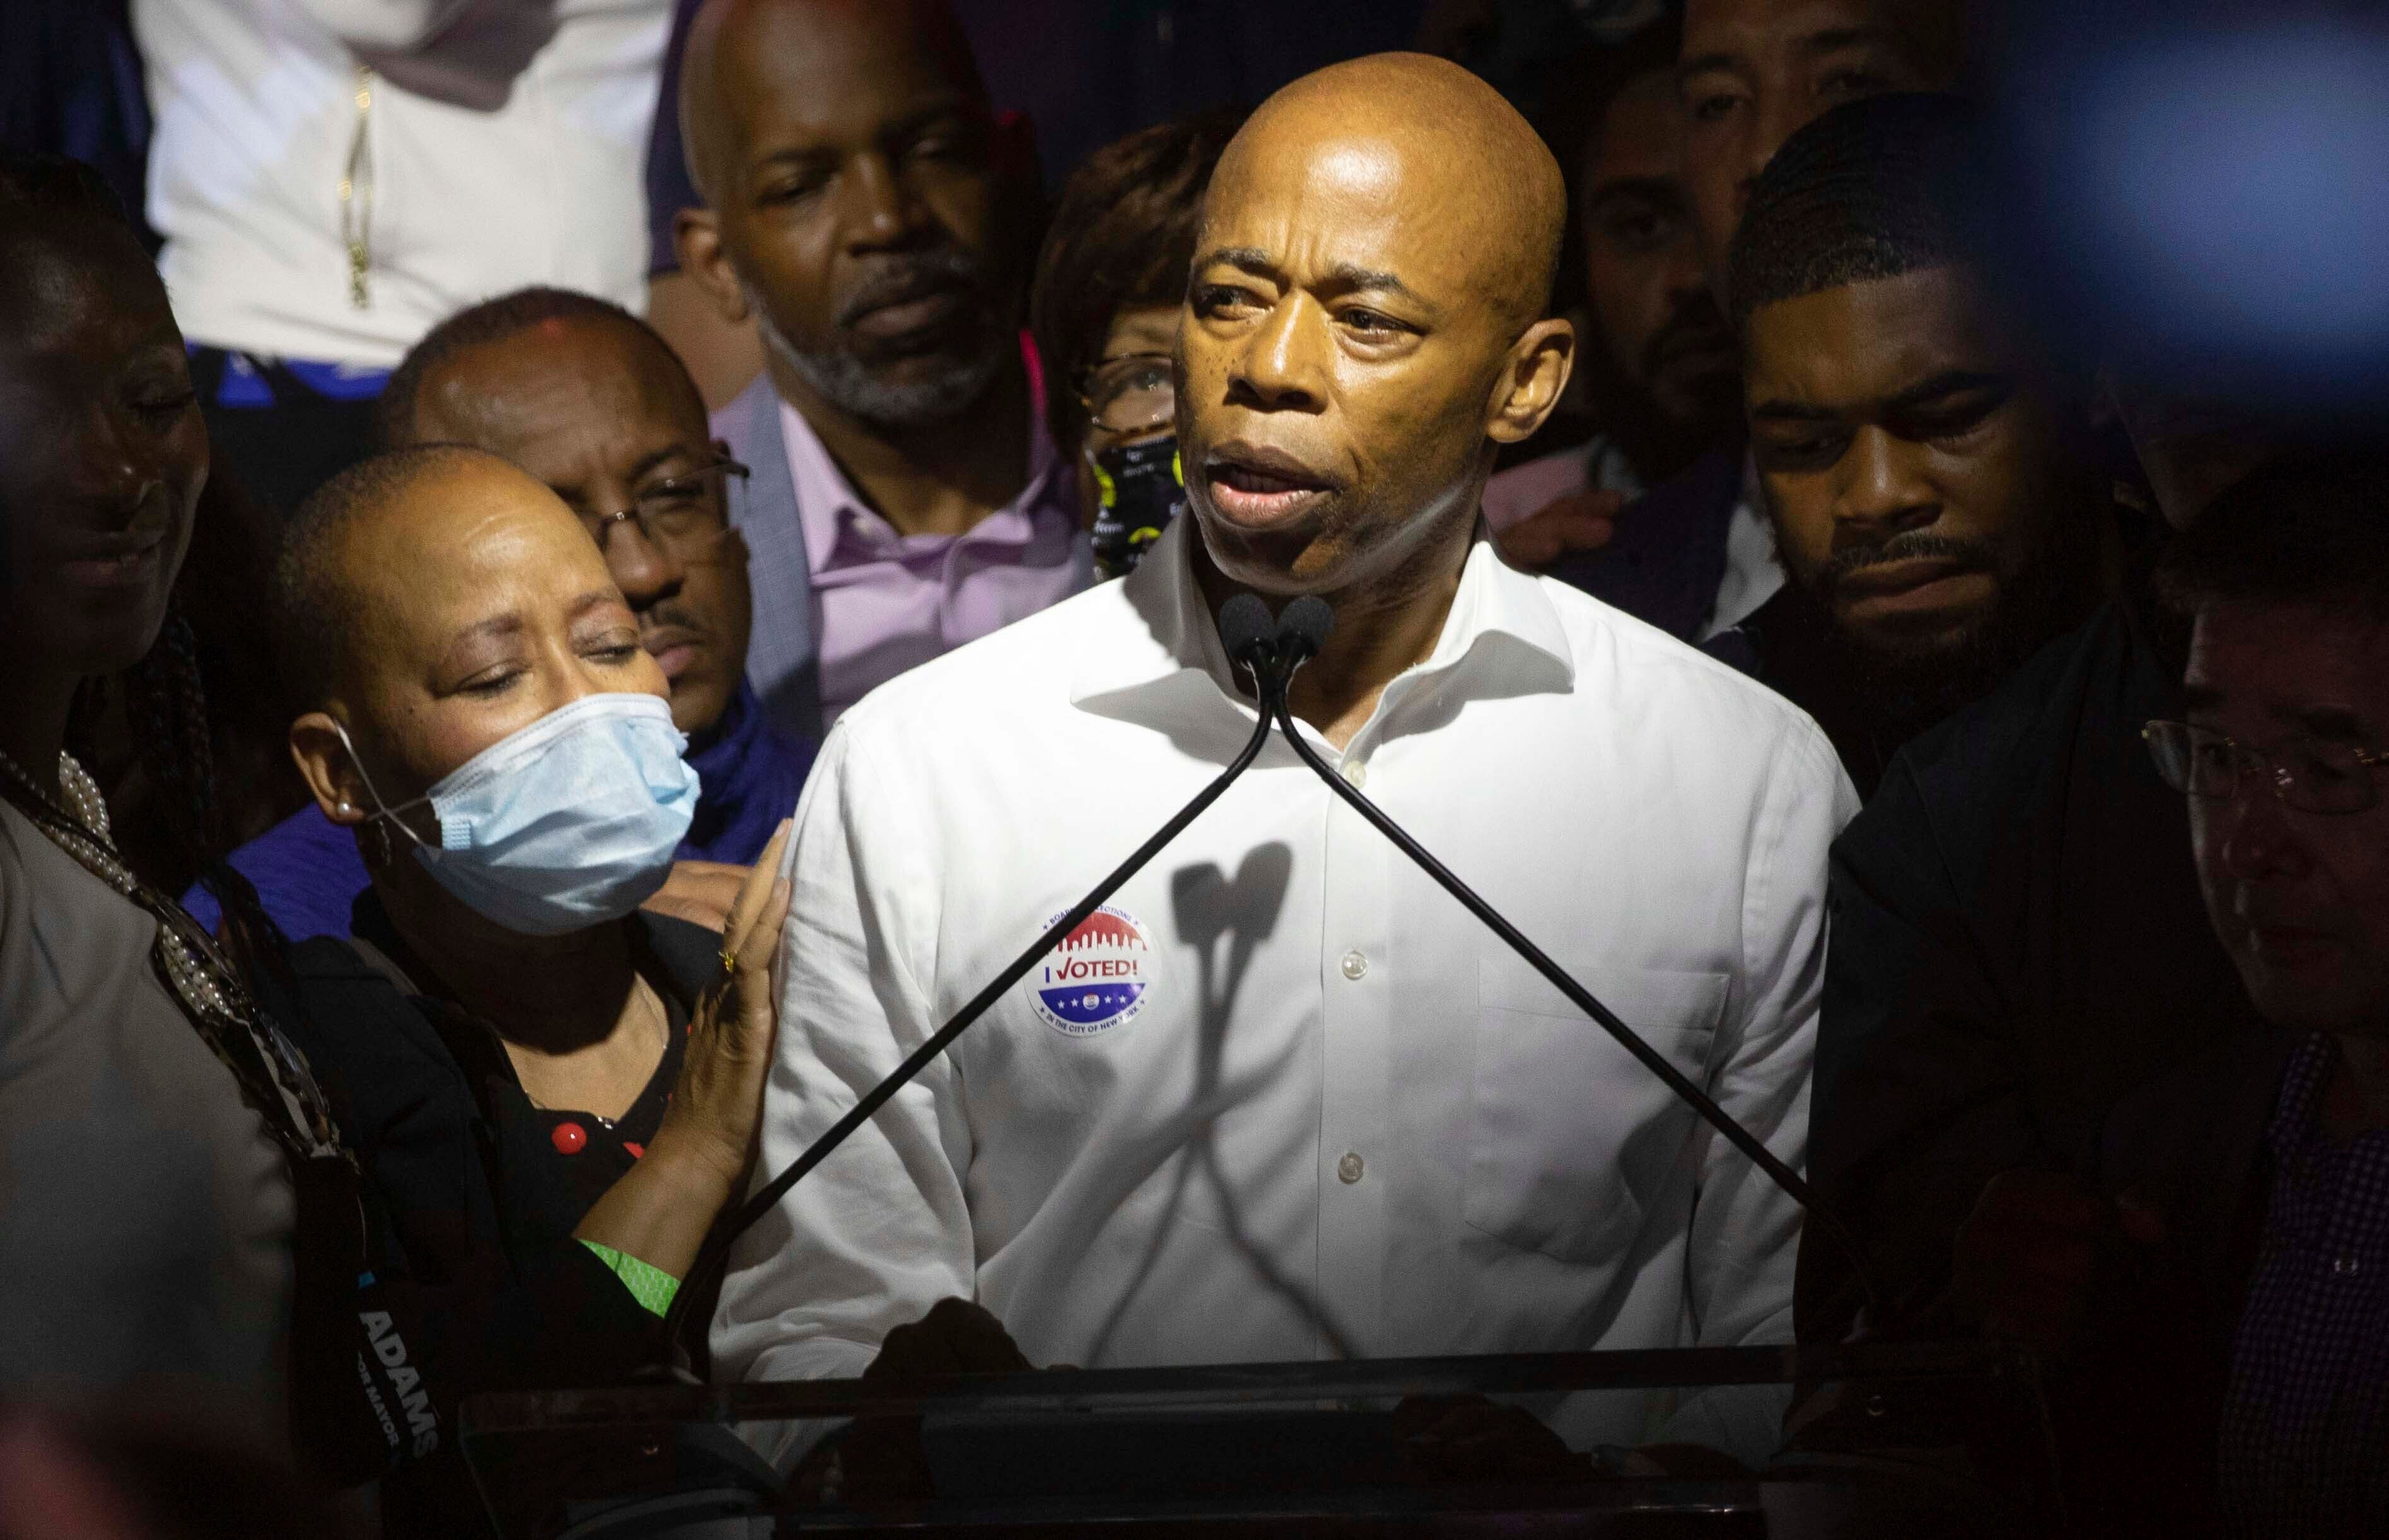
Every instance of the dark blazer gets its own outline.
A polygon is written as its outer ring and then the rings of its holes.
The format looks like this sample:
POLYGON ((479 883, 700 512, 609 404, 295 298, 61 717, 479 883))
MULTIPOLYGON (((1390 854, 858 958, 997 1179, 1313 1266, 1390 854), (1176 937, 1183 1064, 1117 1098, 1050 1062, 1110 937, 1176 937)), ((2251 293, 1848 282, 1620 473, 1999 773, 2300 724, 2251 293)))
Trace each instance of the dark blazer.
MULTIPOLYGON (((1919 1306, 1946 1288, 1954 1236, 1991 1176, 2024 1165, 2092 1174, 2106 1117, 2122 1097, 2255 1020, 2235 970, 2211 932, 2191 865, 2186 801, 2158 779, 2139 732, 2147 719, 2178 716, 2179 664, 2140 589, 2037 655, 1993 694, 1902 749, 1870 803, 1834 845, 1830 878, 1833 924, 1816 1053, 1809 1153, 1811 1181, 1859 1235, 1884 1292, 1897 1304, 1919 1306)), ((1839 1341, 1853 1326, 1858 1298, 1843 1257, 1823 1242, 1801 1248, 1795 1321, 1803 1341, 1839 1341)))
MULTIPOLYGON (((391 1535, 481 1533, 482 1520, 454 1444, 455 1402, 476 1391, 619 1385, 667 1352, 660 1319, 635 1301, 610 1269, 572 1235, 586 1203, 560 1179, 543 1131, 486 1092, 487 1031, 391 975, 417 973, 370 889, 355 904, 356 943, 320 936, 290 950, 302 1011, 286 1014, 295 1040, 324 1085, 384 1220, 373 1248, 378 1270, 401 1279, 415 1313, 410 1332, 443 1433, 440 1453, 384 1482, 385 1520, 391 1535)), ((633 922, 683 1012, 720 972, 718 933, 642 910, 633 922)))

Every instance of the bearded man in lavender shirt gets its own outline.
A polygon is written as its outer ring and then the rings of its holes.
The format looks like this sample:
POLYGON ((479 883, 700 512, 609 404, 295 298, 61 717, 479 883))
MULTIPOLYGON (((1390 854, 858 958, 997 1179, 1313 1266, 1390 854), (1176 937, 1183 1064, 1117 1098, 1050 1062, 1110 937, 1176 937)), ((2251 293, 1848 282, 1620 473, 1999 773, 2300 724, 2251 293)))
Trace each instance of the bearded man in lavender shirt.
POLYGON ((1016 324, 1033 242, 1034 160, 1025 132, 994 117, 966 42, 944 0, 710 0, 692 25, 680 88, 688 169, 707 206, 681 213, 676 234, 683 266, 732 323, 755 319, 767 345, 764 375, 713 418, 714 432, 755 474, 735 518, 749 547, 756 617, 747 674, 775 726, 813 734, 884 680, 1067 596, 1092 579, 1071 468, 1057 457, 1041 424, 1040 369, 1016 324))

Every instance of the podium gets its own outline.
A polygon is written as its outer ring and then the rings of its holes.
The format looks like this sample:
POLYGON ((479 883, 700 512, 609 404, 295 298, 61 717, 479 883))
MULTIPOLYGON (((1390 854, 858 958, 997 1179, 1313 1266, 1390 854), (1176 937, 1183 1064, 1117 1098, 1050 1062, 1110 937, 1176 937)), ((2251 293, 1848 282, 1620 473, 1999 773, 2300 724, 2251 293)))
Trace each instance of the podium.
POLYGON ((780 1535, 1080 1536, 1142 1540, 1194 1535, 1744 1537, 1809 1540, 2048 1534, 2059 1523, 2048 1426, 2032 1360, 1999 1343, 1958 1343, 1544 1354, 948 1376, 890 1388, 863 1381, 647 1386, 479 1395, 458 1417, 461 1450, 503 1540, 758 1540, 780 1535), (1573 1396, 1616 1393, 1696 1394, 1742 1385, 1797 1393, 1790 1443, 1762 1471, 1670 1475, 1626 1450, 1593 1453, 1579 1478, 1494 1484, 1435 1483, 1407 1466, 1393 1430, 1394 1408, 1408 1396, 1480 1395, 1543 1410, 1573 1396), (788 1442, 773 1431, 795 1423, 827 1440, 856 1418, 916 1418, 936 1494, 900 1502, 845 1502, 835 1492, 797 1495, 756 1449, 788 1442))

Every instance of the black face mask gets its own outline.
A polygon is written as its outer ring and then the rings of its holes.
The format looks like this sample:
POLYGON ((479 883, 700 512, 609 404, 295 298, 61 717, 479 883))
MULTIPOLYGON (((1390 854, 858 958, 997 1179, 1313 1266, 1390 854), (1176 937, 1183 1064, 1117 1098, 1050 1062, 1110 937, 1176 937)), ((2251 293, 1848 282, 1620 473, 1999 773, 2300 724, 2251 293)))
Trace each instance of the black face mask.
POLYGON ((1145 550, 1186 506, 1174 434, 1112 446, 1091 456, 1101 502, 1092 533, 1093 559, 1099 577, 1122 577, 1135 566, 1145 550))

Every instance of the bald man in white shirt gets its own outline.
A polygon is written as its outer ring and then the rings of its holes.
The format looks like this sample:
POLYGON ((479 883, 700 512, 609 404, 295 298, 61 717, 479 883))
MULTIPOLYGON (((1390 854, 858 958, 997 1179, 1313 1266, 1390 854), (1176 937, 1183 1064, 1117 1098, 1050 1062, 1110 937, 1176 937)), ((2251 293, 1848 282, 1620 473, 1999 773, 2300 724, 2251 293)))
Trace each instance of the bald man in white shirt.
MULTIPOLYGON (((783 1166, 1236 753, 1255 718, 1211 618, 1233 593, 1323 595, 1339 617, 1323 652, 1295 677, 1291 709, 1318 749, 1790 1164, 1801 1163, 1823 944, 1826 849, 1856 802, 1822 734, 1780 697, 1579 592, 1501 565, 1476 511, 1497 449, 1533 433, 1566 381, 1574 338, 1543 312, 1563 218, 1559 171, 1522 121, 1483 83, 1447 62, 1396 54, 1333 67, 1281 91, 1240 132, 1211 185, 1182 323, 1179 430, 1191 509, 1132 573, 892 681, 840 719, 798 815, 779 1057, 768 1096, 760 1168, 783 1166)), ((735 1254, 712 1339, 719 1371, 749 1380, 853 1376, 882 1355, 909 1368, 1092 1367, 1789 1342, 1796 1207, 1321 783, 1284 742, 746 1237, 735 1254)), ((1766 1406, 1740 1419, 1713 1397, 1680 1409, 1667 1433, 1763 1457, 1775 1435, 1766 1406)), ((1631 1394, 1577 1406, 1559 1430, 1572 1445, 1642 1441, 1661 1407, 1631 1394)))

